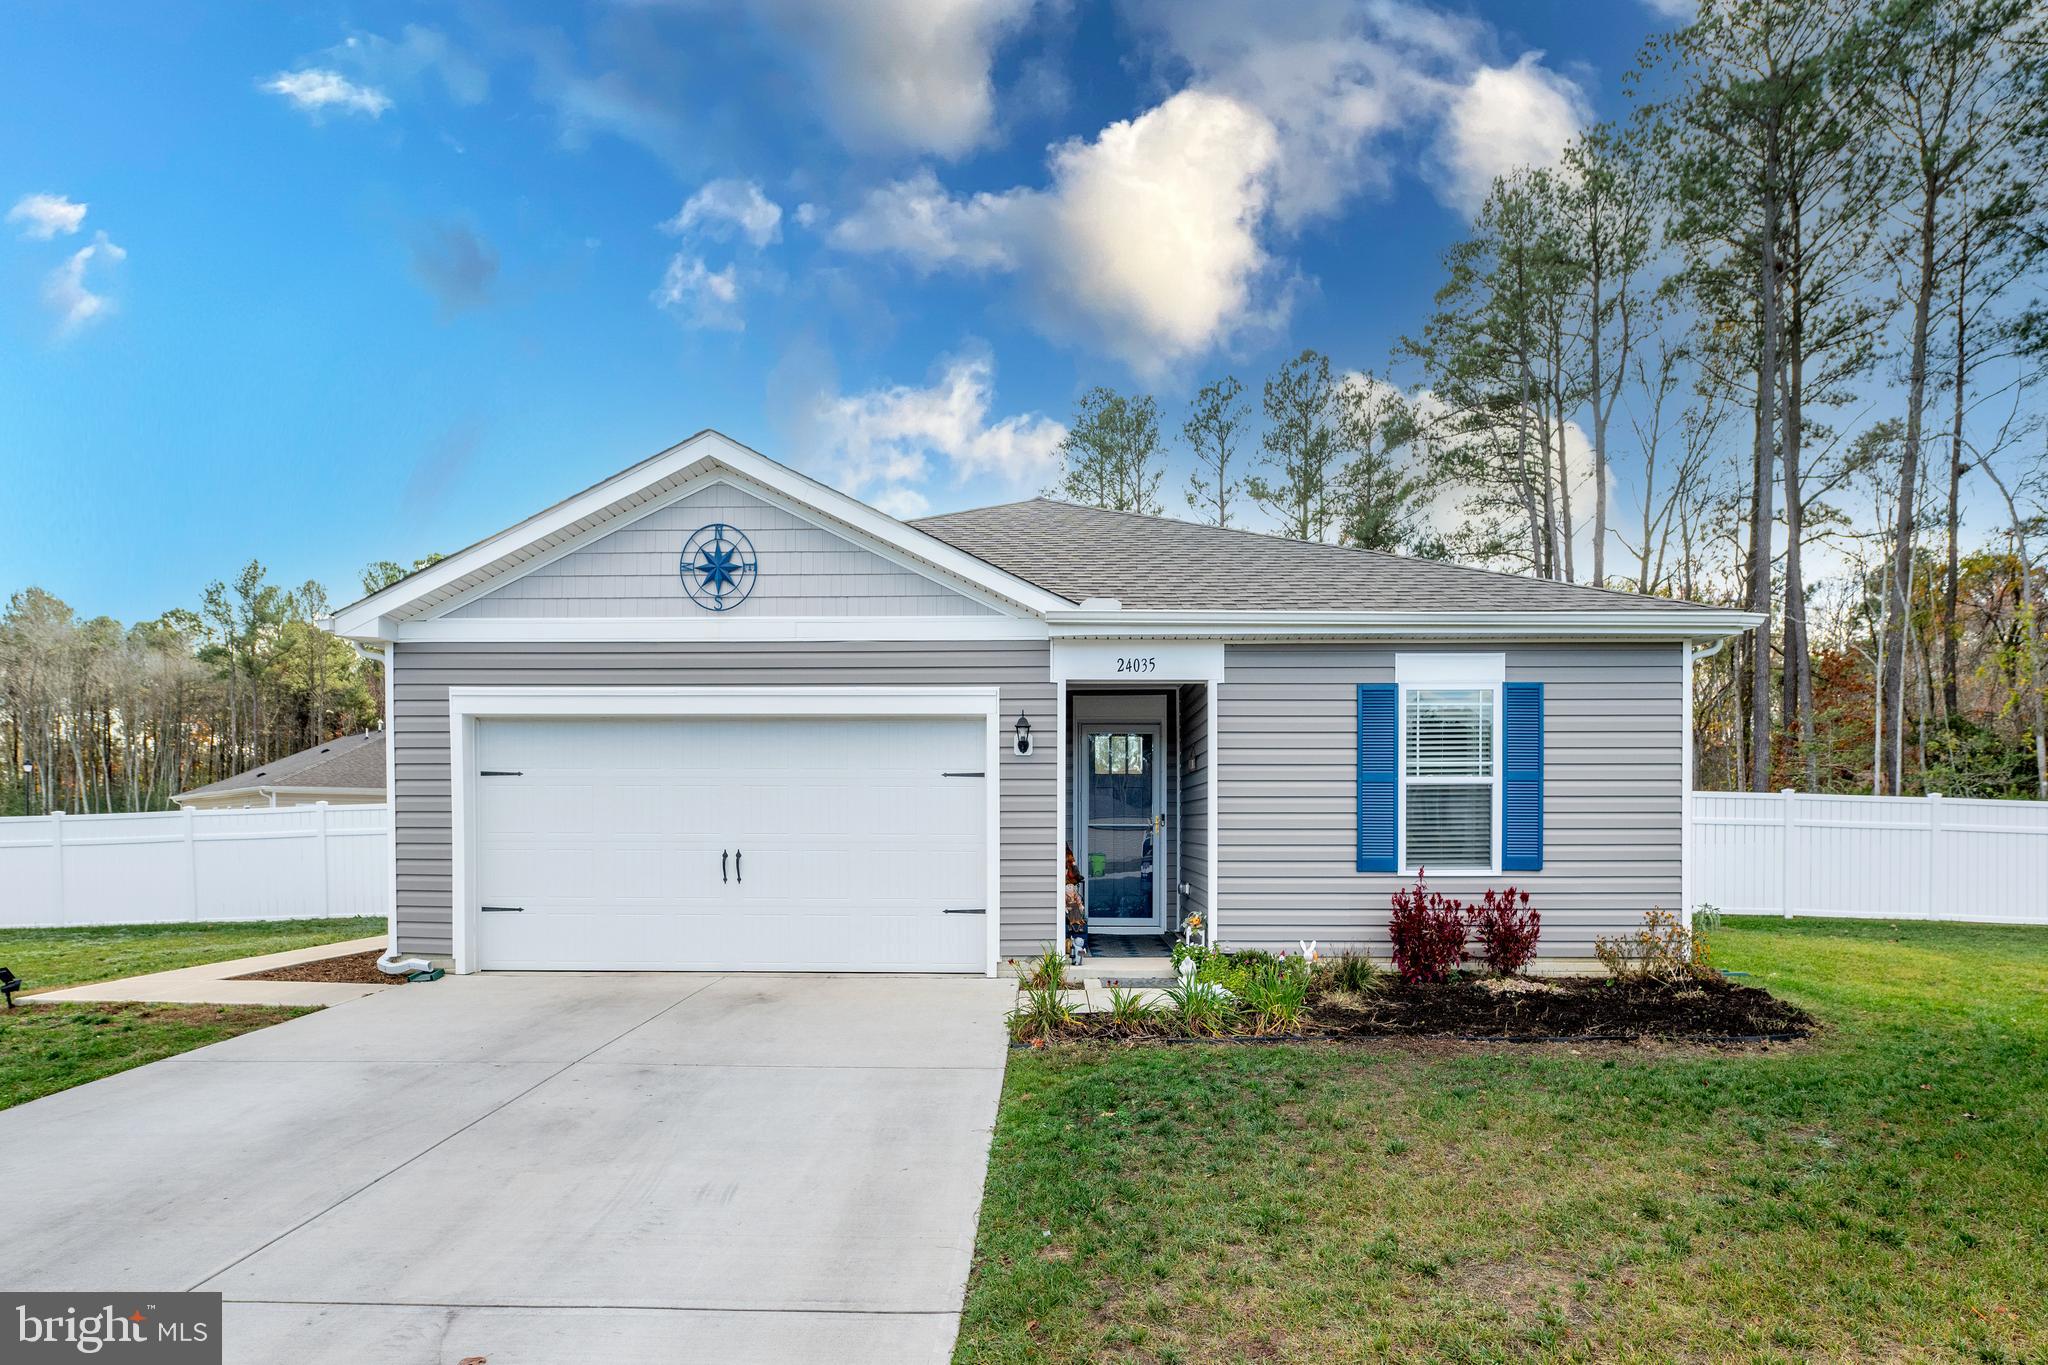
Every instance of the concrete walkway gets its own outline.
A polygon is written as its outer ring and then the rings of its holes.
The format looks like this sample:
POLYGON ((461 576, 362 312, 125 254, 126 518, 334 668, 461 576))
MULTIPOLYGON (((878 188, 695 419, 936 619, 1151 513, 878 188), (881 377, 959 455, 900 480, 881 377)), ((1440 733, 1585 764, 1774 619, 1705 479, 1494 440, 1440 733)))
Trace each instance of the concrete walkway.
POLYGON ((229 979, 239 975, 385 947, 385 935, 370 937, 28 994, 18 997, 24 1003, 46 1001, 133 1001, 137 1002, 331 1006, 389 989, 388 985, 364 983, 269 981, 241 981, 229 979))
POLYGON ((0 1283, 18 1289, 207 1289, 225 1294, 227 1361, 413 1365, 486 1357, 495 1365, 550 1362, 939 1362, 949 1357, 970 1265, 986 1157, 1004 1066, 1012 982, 954 978, 534 974, 459 977, 388 991, 0 1112, 11 1236, 0 1240, 0 1283))

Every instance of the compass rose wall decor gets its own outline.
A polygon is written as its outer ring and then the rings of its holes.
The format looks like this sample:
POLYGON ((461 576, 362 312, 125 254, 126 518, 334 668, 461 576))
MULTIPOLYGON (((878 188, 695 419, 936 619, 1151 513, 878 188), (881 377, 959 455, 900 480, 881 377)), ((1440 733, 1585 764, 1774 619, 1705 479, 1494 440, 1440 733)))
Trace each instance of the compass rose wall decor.
POLYGON ((725 523, 713 523, 698 529, 687 539, 680 558, 680 576, 687 595, 700 606, 713 611, 727 611, 737 606, 749 596, 758 575, 758 561, 753 545, 743 532, 725 523))

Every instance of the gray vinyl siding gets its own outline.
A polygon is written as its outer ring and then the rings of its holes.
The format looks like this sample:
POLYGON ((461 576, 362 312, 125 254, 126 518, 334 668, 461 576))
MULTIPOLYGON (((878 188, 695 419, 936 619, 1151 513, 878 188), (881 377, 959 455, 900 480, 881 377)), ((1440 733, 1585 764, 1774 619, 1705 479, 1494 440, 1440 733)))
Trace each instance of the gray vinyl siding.
MULTIPOLYGON (((1384 958, 1390 895, 1405 878, 1356 872, 1356 684, 1394 681, 1394 646, 1231 645, 1219 701, 1221 941, 1232 946, 1292 947, 1300 939, 1363 945, 1384 958)), ((1595 938, 1637 925, 1649 907, 1681 908, 1683 713, 1680 647, 1674 644, 1545 644, 1497 646, 1483 652, 1506 653, 1507 679, 1545 683, 1545 845, 1542 871, 1432 880, 1433 888, 1466 898, 1491 885, 1518 884, 1532 891, 1543 925, 1540 953, 1550 957, 1588 957, 1595 938)), ((1401 651, 1439 651, 1412 643, 1401 651)))
POLYGON ((1197 912, 1207 916, 1210 902, 1208 827, 1208 783, 1210 767, 1206 685, 1183 686, 1177 691, 1181 727, 1181 747, 1179 781, 1180 803, 1180 878, 1190 889, 1183 901, 1183 914, 1197 912))
MULTIPOLYGON (((1028 715, 1041 736, 1055 733, 1048 645, 1042 641, 980 642, 763 643, 731 644, 696 642, 632 643, 408 644, 395 647, 393 738, 400 950, 448 957, 452 949, 448 688, 474 685, 998 686, 1005 740, 1019 712, 1028 715)), ((1054 934, 1058 887, 1054 853, 1055 745, 1040 743, 1030 757, 1019 757, 1006 741, 1001 750, 1001 931, 1004 956, 1027 954, 1054 934)))
POLYGON ((733 485, 715 483, 559 557, 447 613, 451 619, 596 618, 693 616, 704 610, 688 598, 679 575, 681 549, 694 530, 722 521, 743 531, 754 546, 760 570, 749 596, 729 612, 733 616, 982 616, 994 610, 929 577, 907 569, 733 485))

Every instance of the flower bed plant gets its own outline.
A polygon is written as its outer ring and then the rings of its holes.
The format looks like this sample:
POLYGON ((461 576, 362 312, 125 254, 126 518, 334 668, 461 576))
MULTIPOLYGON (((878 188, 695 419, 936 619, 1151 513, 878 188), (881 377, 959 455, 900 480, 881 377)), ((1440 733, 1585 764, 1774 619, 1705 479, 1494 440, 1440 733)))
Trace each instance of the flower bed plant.
POLYGON ((1156 993, 1112 987, 1106 1007, 1085 1011, 1069 993, 1035 975, 1020 982, 1019 1004, 1010 1017, 1013 1038, 1036 1045, 1065 1040, 1108 1040, 1430 1037, 1484 1040, 1663 1039, 1711 1042, 1802 1037, 1814 1026, 1807 1013, 1759 989, 1730 981, 1709 965, 1705 941, 1662 910, 1649 912, 1642 929, 1597 945, 1611 975, 1531 979, 1515 975, 1532 956, 1540 924, 1525 891, 1490 892, 1471 909, 1419 887, 1396 895, 1397 916, 1405 899, 1409 937, 1394 936, 1400 970, 1387 973, 1362 952, 1323 957, 1307 944, 1301 954, 1185 948, 1176 952, 1177 982, 1156 993), (1485 974, 1465 970, 1467 929, 1478 941, 1485 974))

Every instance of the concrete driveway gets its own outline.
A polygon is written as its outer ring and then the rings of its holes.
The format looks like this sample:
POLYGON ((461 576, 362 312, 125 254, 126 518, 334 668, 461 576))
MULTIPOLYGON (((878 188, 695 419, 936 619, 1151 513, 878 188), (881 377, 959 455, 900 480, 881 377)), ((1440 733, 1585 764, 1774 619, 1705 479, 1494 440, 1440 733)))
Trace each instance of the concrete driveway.
POLYGON ((477 1355, 497 1365, 566 1361, 911 1361, 947 1359, 957 1327, 1005 1054, 1002 1020, 1012 984, 975 978, 594 975, 483 975, 401 987, 0 1113, 9 1234, 0 1240, 0 1286, 20 1290, 218 1289, 228 1301, 224 1336, 228 1361, 455 1362, 477 1355))

